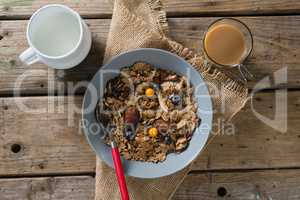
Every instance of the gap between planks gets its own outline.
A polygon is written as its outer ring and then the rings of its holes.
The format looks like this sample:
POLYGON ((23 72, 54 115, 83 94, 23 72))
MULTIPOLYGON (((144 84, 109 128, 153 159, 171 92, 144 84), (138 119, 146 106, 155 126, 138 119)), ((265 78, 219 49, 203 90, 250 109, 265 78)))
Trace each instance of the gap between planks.
MULTIPOLYGON (((260 168, 242 169, 244 168, 238 169, 224 169, 204 170, 192 170, 187 174, 191 175, 202 174, 217 173, 221 174, 230 173, 248 173, 255 172, 276 171, 289 171, 300 170, 300 167, 281 167, 277 168, 260 168)), ((64 172, 62 173, 55 173, 35 174, 28 174, 4 175, 0 175, 0 179, 7 179, 28 178, 33 178, 52 177, 68 177, 85 176, 89 176, 94 178, 96 174, 95 172, 80 172, 68 173, 64 172)))
MULTIPOLYGON (((269 17, 283 16, 300 16, 300 10, 284 13, 254 13, 256 12, 250 13, 246 13, 234 12, 230 13, 226 12, 196 13, 180 13, 179 15, 171 12, 172 13, 167 13, 167 17, 170 18, 176 19, 177 18, 196 18, 200 17, 204 18, 217 17, 262 17, 271 16, 269 17)), ((92 15, 81 15, 83 19, 89 20, 98 19, 111 19, 113 15, 109 14, 102 14, 96 15, 98 14, 94 14, 92 15)), ((0 20, 11 21, 25 20, 29 20, 31 16, 25 15, 20 15, 16 16, 0 16, 0 20)))
MULTIPOLYGON (((51 95, 40 93, 42 94, 28 93, 22 94, 19 96, 15 96, 12 94, 1 94, 0 92, 0 98, 9 98, 32 97, 50 97, 48 98, 55 97, 83 97, 84 95, 84 93, 77 93, 73 95, 67 93, 61 94, 56 94, 58 93, 52 94, 51 95)), ((283 87, 278 87, 263 89, 255 92, 255 94, 260 93, 275 93, 273 92, 277 90, 281 90, 285 89, 289 92, 296 91, 300 91, 300 88, 289 88, 285 86, 281 86, 283 87)), ((254 91, 250 88, 248 90, 249 95, 250 94, 254 91)))

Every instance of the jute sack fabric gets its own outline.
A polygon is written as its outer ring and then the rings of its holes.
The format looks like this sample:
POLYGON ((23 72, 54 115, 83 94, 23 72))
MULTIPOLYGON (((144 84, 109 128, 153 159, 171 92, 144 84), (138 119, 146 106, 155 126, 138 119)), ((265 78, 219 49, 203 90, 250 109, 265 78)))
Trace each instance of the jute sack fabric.
MULTIPOLYGON (((158 48, 170 51, 182 57, 194 66, 204 78, 207 84, 212 97, 214 112, 214 123, 222 122, 226 122, 232 118, 245 104, 247 100, 248 91, 246 87, 237 81, 232 79, 207 62, 202 55, 198 55, 168 37, 168 26, 165 12, 163 11, 161 2, 158 0, 116 0, 112 2, 113 10, 113 14, 104 57, 104 62, 106 62, 114 56, 131 49, 142 48, 158 48)), ((127 183, 131 200, 161 200, 170 199, 189 171, 191 167, 191 165, 177 173, 169 176, 157 179, 140 179, 127 177, 127 183)), ((114 170, 107 166, 104 162, 97 158, 96 173, 95 196, 95 200, 119 200, 120 196, 117 181, 114 170)), ((219 131, 217 125, 212 131, 215 136, 219 131)))

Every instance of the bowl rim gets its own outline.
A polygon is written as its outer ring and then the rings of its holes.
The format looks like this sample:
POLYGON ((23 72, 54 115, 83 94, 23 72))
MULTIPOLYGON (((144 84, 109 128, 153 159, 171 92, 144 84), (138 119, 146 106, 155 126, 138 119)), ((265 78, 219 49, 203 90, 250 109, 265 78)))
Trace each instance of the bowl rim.
MULTIPOLYGON (((175 173, 187 167, 199 155, 206 145, 212 128, 213 114, 213 106, 211 98, 206 84, 201 74, 190 64, 185 60, 177 55, 167 51, 159 49, 153 48, 139 48, 137 49, 131 50, 120 54, 112 58, 99 69, 89 83, 83 99, 82 107, 82 111, 84 110, 85 106, 85 102, 87 101, 87 97, 88 89, 90 85, 94 86, 93 81, 99 76, 102 71, 111 67, 111 63, 119 57, 124 56, 128 54, 135 53, 139 51, 150 52, 148 51, 153 51, 168 55, 174 57, 184 63, 192 70, 196 71, 200 78, 200 82, 203 82, 202 86, 206 92, 209 98, 207 98, 209 102, 210 112, 209 117, 210 123, 205 134, 204 143, 201 147, 198 148, 197 152, 193 153, 193 155, 190 155, 188 160, 183 164, 181 168, 177 168, 176 170, 172 169, 167 173, 158 174, 154 175, 150 175, 146 173, 142 175, 140 174, 138 175, 131 172, 127 174, 125 169, 126 175, 138 178, 142 178, 147 179, 164 177, 175 173)), ((83 126, 84 133, 89 144, 92 148, 96 155, 109 166, 113 168, 113 165, 106 160, 108 159, 103 158, 103 154, 99 153, 95 147, 92 143, 89 136, 89 132, 85 126, 83 126)), ((84 112, 82 112, 82 119, 84 121, 86 117, 84 112)), ((127 160, 126 163, 135 162, 140 162, 142 161, 133 161, 127 160)), ((200 124, 194 131, 194 133, 198 131, 198 128, 202 125, 200 124)), ((149 164, 149 169, 151 164, 150 162, 141 162, 144 163, 149 164)), ((150 62, 145 61, 143 62, 151 64, 150 62)), ((102 97, 96 96, 98 97, 97 101, 102 97)), ((165 162, 163 162, 154 165, 158 165, 165 162)), ((196 105, 199 105, 198 100, 196 105)), ((144 60, 139 60, 142 62, 144 60)), ((124 67, 127 65, 125 63, 124 67)), ((176 71, 173 72, 177 73, 176 71)), ((124 158, 121 159, 125 160, 124 158)))

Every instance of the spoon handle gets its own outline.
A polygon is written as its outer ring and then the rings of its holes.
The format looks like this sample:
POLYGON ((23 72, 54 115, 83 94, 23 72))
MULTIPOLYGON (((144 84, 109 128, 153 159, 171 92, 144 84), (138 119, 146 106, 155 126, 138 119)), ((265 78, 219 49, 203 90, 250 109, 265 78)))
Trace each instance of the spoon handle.
POLYGON ((118 148, 115 142, 112 142, 111 145, 112 151, 112 155, 114 163, 116 175, 118 180, 119 187, 122 199, 123 200, 129 200, 128 189, 127 190, 126 180, 125 178, 123 169, 120 154, 118 148))

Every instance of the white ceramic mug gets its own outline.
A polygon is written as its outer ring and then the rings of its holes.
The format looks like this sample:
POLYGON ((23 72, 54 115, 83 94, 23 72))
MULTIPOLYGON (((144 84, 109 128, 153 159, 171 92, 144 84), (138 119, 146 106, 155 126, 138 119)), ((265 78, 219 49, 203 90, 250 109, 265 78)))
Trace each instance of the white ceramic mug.
POLYGON ((38 62, 41 62, 53 68, 60 69, 67 69, 75 66, 82 62, 87 55, 91 47, 91 34, 87 26, 79 14, 70 8, 64 5, 52 4, 43 7, 36 11, 31 17, 27 27, 27 39, 30 47, 20 55, 20 60, 28 65, 38 62))

